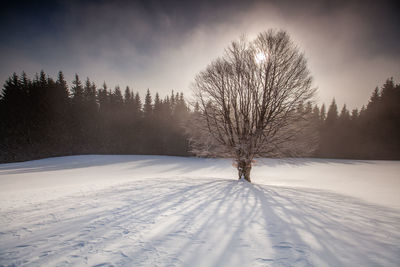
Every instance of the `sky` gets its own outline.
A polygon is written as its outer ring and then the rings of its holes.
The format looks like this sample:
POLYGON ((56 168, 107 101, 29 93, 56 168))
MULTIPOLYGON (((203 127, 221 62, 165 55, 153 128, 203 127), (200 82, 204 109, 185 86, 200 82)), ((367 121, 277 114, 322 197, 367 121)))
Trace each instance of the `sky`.
POLYGON ((70 83, 77 72, 83 81, 87 76, 100 87, 104 81, 112 88, 118 85, 123 88, 128 85, 143 96, 147 88, 164 96, 172 91, 183 91, 190 100, 192 83, 196 74, 205 68, 214 59, 222 55, 229 43, 244 34, 250 39, 254 38, 258 33, 272 28, 286 30, 307 58, 310 71, 314 78, 314 86, 318 88, 315 102, 329 104, 334 97, 340 107, 346 102, 349 109, 358 108, 367 103, 374 88, 383 84, 387 78, 392 77, 400 83, 400 5, 394 1, 333 1, 329 0, 313 1, 259 1, 255 0, 243 1, 164 1, 160 0, 124 1, 56 1, 12 1, 3 3, 0 12, 0 83, 4 82, 13 72, 19 74, 24 70, 31 78, 42 69, 53 78, 61 69, 70 83))

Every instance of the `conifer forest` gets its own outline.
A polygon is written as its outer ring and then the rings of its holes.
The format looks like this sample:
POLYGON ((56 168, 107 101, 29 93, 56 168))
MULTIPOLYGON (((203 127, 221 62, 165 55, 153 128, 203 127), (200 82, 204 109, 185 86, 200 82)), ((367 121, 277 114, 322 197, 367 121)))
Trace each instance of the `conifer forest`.
MULTIPOLYGON (((192 156, 189 145, 190 141, 185 129, 185 123, 197 110, 197 105, 188 101, 182 93, 171 91, 170 95, 162 96, 149 90, 143 97, 129 87, 123 88, 118 87, 110 88, 105 82, 100 88, 88 78, 82 81, 77 74, 69 87, 61 70, 55 80, 42 71, 31 80, 24 72, 20 75, 14 74, 7 79, 2 89, 0 101, 0 162, 22 161, 47 157, 81 154, 138 154, 192 156)), ((318 144, 311 156, 326 158, 367 159, 400 159, 400 85, 390 78, 384 84, 372 91, 369 101, 360 109, 349 110, 346 106, 338 107, 334 99, 329 105, 308 102, 305 106, 299 106, 297 110, 310 118, 317 136, 318 144)))

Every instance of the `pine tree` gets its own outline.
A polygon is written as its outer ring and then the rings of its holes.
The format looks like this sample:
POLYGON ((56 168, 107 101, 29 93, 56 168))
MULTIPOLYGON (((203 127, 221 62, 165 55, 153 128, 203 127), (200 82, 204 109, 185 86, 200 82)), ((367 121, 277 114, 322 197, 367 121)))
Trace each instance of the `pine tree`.
POLYGON ((21 79, 22 87, 27 89, 31 84, 31 82, 28 78, 25 72, 22 72, 21 79))
POLYGON ((76 74, 75 73, 75 78, 72 83, 73 85, 71 88, 73 99, 74 102, 77 103, 82 103, 84 98, 84 92, 81 81, 80 80, 78 75, 76 74))
POLYGON ((142 113, 142 101, 141 101, 139 93, 138 92, 135 94, 134 103, 134 116, 138 118, 141 117, 142 113))
POLYGON ((104 113, 108 110, 109 106, 109 100, 108 89, 106 84, 104 81, 102 88, 98 90, 97 97, 99 104, 99 109, 100 113, 104 113))
POLYGON ((321 108, 320 117, 323 122, 320 128, 319 146, 317 150, 317 155, 324 157, 333 157, 337 156, 337 122, 338 118, 337 107, 335 99, 333 99, 327 113, 326 119, 323 121, 325 110, 324 104, 321 108))
POLYGON ((132 103, 132 96, 129 86, 126 86, 126 88, 124 94, 124 101, 126 105, 126 106, 130 106, 132 103))
POLYGON ((335 99, 333 99, 327 113, 326 122, 326 124, 330 125, 334 125, 336 122, 338 118, 338 111, 335 99))
POLYGON ((169 103, 170 103, 171 110, 174 111, 175 107, 175 100, 174 91, 172 90, 170 99, 169 103))
POLYGON ((64 76, 62 72, 63 71, 59 71, 58 76, 56 83, 60 91, 62 91, 64 98, 68 98, 69 97, 69 93, 67 83, 65 80, 64 76))
POLYGON ((122 107, 123 101, 124 103, 121 90, 119 86, 116 86, 112 95, 112 102, 113 108, 117 108, 122 107))
POLYGON ((378 87, 376 87, 373 92, 369 100, 369 103, 367 105, 367 109, 370 110, 375 108, 379 105, 380 99, 380 93, 378 87))
POLYGON ((162 114, 162 103, 161 101, 158 93, 156 93, 154 101, 154 105, 153 112, 156 118, 159 119, 161 118, 162 114))
POLYGON ((353 109, 351 115, 351 119, 352 121, 356 121, 358 119, 359 115, 358 109, 356 108, 357 109, 353 109))
POLYGON ((178 92, 175 98, 175 108, 173 113, 176 119, 180 122, 188 118, 188 109, 185 102, 184 98, 183 93, 178 94, 178 92))
POLYGON ((90 103, 90 99, 92 94, 91 91, 91 83, 89 78, 87 76, 86 82, 85 80, 85 85, 83 89, 83 92, 84 100, 86 103, 90 103))
POLYGON ((143 108, 144 117, 149 118, 152 114, 153 112, 152 99, 149 88, 148 90, 147 88, 147 92, 145 98, 145 102, 143 108))
POLYGON ((90 87, 89 102, 89 103, 95 107, 97 108, 97 88, 94 82, 93 81, 90 87))
POLYGON ((41 87, 45 87, 47 85, 47 81, 46 76, 43 70, 41 70, 39 78, 39 82, 41 87))
POLYGON ((348 110, 347 109, 346 104, 344 104, 340 114, 340 117, 339 117, 341 121, 346 121, 344 122, 350 121, 350 114, 348 110))
POLYGON ((382 88, 381 95, 382 99, 387 100, 393 98, 391 97, 395 97, 396 93, 395 85, 393 79, 394 78, 390 78, 389 80, 388 78, 382 88))

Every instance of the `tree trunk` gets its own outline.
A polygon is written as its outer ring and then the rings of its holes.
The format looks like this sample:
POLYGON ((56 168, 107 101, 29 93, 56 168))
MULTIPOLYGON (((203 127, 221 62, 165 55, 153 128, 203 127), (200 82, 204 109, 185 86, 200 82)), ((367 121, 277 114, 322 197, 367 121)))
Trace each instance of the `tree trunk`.
POLYGON ((243 160, 238 162, 238 175, 240 180, 243 176, 243 180, 244 179, 249 182, 251 182, 250 175, 251 167, 251 163, 252 162, 243 160))

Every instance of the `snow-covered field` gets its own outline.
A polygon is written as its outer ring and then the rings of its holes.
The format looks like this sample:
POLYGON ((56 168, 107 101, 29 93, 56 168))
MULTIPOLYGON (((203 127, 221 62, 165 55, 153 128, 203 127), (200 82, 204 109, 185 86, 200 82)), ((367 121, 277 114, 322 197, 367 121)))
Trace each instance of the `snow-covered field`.
POLYGON ((236 180, 236 172, 230 160, 151 156, 72 156, 9 164, 0 164, 0 265, 53 266, 87 265, 92 266, 323 266, 400 266, 400 161, 362 161, 307 159, 298 159, 289 161, 271 160, 259 160, 252 171, 253 184, 236 180))

